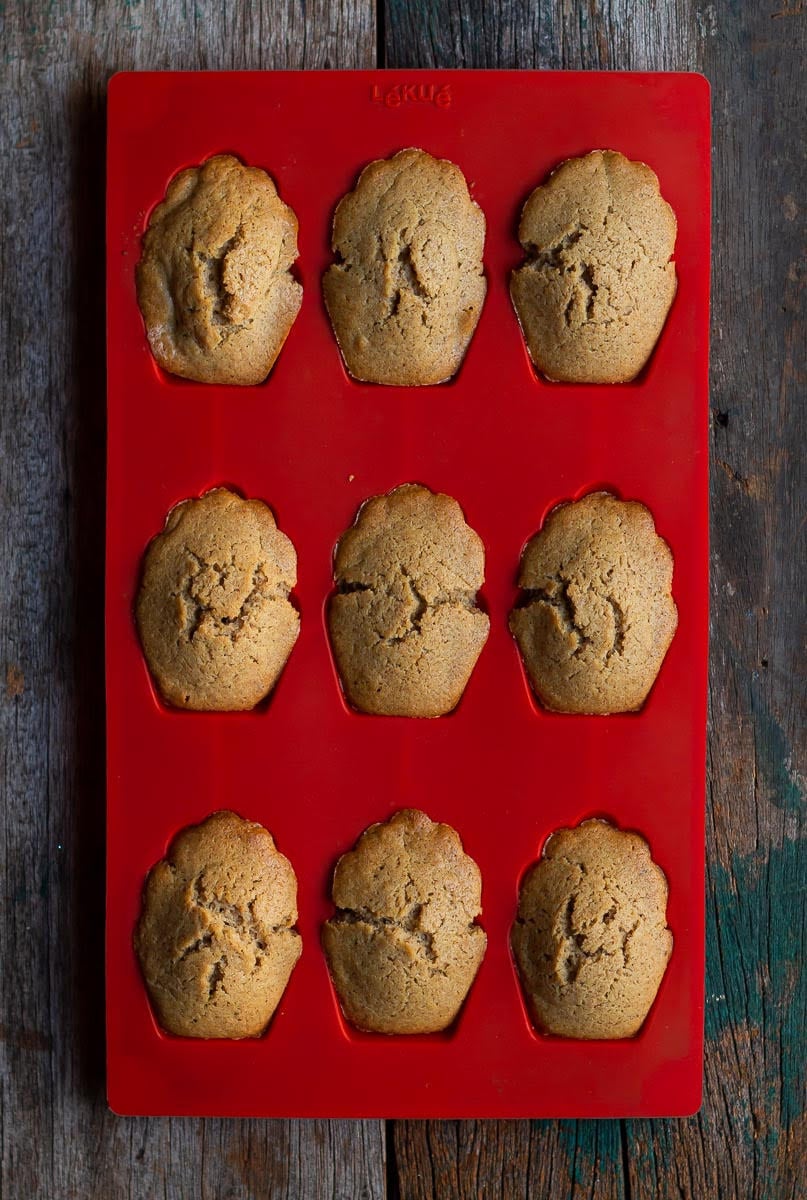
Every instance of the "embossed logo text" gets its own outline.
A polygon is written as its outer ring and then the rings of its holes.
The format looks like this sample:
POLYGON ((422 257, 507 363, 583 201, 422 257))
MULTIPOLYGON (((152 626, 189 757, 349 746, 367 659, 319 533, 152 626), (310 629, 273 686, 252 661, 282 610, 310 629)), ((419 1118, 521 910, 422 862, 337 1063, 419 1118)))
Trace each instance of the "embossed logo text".
POLYGON ((451 88, 449 84, 439 86, 435 84, 418 83, 414 84, 400 84, 387 88, 374 84, 371 90, 371 102, 382 104, 389 108, 397 108, 406 104, 431 104, 440 108, 446 108, 450 106, 452 101, 451 88))

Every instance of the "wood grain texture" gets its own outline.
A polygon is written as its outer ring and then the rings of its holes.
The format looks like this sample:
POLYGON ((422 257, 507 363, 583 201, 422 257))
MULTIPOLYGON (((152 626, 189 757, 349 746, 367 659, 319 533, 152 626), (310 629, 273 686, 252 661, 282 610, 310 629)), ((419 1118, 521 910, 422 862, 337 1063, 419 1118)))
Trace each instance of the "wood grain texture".
POLYGON ((375 8, 364 0, 286 4, 221 2, 129 3, 51 2, 0 5, 4 113, 0 133, 5 175, 3 188, 0 323, 5 360, 0 437, 0 742, 3 902, 0 924, 2 1077, 0 1196, 7 1200, 206 1198, 319 1197, 380 1197, 384 1188, 384 1131, 382 1122, 138 1120, 116 1118, 105 1108, 103 1067, 103 874, 104 870, 103 647, 104 419, 104 184, 105 88, 113 70, 141 68, 367 67, 376 62, 375 8))
POLYGON ((393 67, 701 69, 712 82, 715 137, 712 359, 712 635, 707 826, 707 1040, 703 1110, 689 1121, 397 1123, 390 1141, 393 1173, 403 1200, 479 1197, 717 1197, 744 1200, 788 1200, 802 1194, 807 1171, 803 1050, 807 1005, 801 959, 805 939, 803 591, 805 552, 805 280, 805 134, 799 111, 807 37, 807 16, 798 0, 775 0, 770 5, 675 2, 652 4, 509 0, 456 3, 388 1, 384 20, 386 64, 393 67))

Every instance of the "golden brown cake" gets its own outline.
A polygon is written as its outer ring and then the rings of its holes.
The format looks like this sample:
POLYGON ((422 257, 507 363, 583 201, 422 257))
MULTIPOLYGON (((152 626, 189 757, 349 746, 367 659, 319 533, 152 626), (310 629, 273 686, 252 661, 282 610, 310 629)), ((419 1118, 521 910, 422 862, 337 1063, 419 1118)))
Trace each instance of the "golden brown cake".
POLYGON ((296 919, 296 878, 290 863, 276 848, 271 834, 260 824, 244 820, 232 812, 220 811, 178 834, 165 857, 149 872, 144 891, 142 911, 134 939, 145 982, 160 1025, 174 1035, 201 1038, 256 1038, 264 1032, 280 1000, 303 947, 294 926, 296 919))
POLYGON ((276 526, 271 509, 260 500, 246 500, 222 487, 179 504, 169 512, 164 530, 148 546, 136 608, 137 624, 146 660, 165 701, 177 707, 200 710, 239 710, 252 708, 272 690, 299 633, 299 615, 288 596, 296 580, 296 554, 292 543, 276 526))
POLYGON ((340 858, 335 870, 332 895, 338 913, 323 926, 322 940, 335 988, 347 1019, 361 1030, 391 1034, 432 1033, 446 1028, 458 1014, 486 951, 486 934, 474 921, 481 911, 481 877, 475 862, 463 852, 459 835, 449 826, 432 822, 423 812, 403 809, 383 824, 373 825, 363 833, 354 850, 340 858))
POLYGON ((335 212, 332 244, 337 260, 323 276, 324 298, 347 369, 358 380, 393 385, 437 384, 456 373, 478 322, 486 292, 482 263, 486 218, 470 196, 462 171, 450 161, 436 159, 420 149, 405 149, 386 160, 374 161, 362 172, 355 189, 341 200, 335 212))
POLYGON ((218 155, 177 175, 150 217, 137 270, 137 293, 151 348, 158 363, 168 372, 205 383, 253 385, 267 378, 301 306, 302 289, 289 270, 297 255, 297 220, 291 209, 280 200, 272 178, 262 169, 247 167, 230 155, 218 155))
POLYGON ((658 178, 649 167, 609 150, 600 150, 563 162, 526 201, 519 228, 519 239, 528 255, 525 262, 511 274, 511 295, 531 357, 537 369, 552 380, 582 383, 617 383, 632 380, 647 362, 661 332, 676 291, 676 272, 672 257, 678 227, 672 208, 660 195, 658 178))
POLYGON ((488 635, 489 619, 476 605, 476 594, 484 580, 484 548, 480 538, 466 523, 457 501, 416 484, 406 484, 385 495, 373 497, 362 506, 353 526, 341 537, 334 560, 338 591, 329 606, 329 627, 335 658, 345 693, 353 706, 367 713, 416 717, 437 717, 457 706, 488 635))
POLYGON ((671 594, 673 559, 668 545, 657 535, 651 514, 641 503, 621 501, 602 491, 555 508, 523 553, 518 583, 524 594, 510 617, 510 627, 516 639, 534 691, 544 706, 556 712, 604 714, 639 710, 652 687, 677 626, 677 610, 671 594))
POLYGON ((521 887, 517 919, 511 934, 512 947, 535 1023, 544 1031, 565 1037, 589 1039, 628 1038, 637 1033, 651 1008, 672 952, 673 937, 666 925, 667 882, 662 870, 652 861, 649 846, 638 834, 620 831, 604 821, 590 820, 573 829, 563 829, 549 837, 542 858, 528 872, 521 887))

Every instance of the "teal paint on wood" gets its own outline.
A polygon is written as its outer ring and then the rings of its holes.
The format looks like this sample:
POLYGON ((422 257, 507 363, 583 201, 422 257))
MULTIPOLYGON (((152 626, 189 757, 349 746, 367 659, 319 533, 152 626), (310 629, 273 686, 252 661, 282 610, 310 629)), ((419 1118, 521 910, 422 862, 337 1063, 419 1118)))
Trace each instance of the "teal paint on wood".
POLYGON ((794 752, 784 728, 772 712, 760 683, 759 672, 753 672, 750 681, 751 710, 755 718, 754 733, 757 773, 768 790, 770 801, 778 807, 794 814, 803 813, 805 800, 805 785, 803 779, 799 779, 794 761, 794 752))
POLYGON ((750 1039, 762 1039, 772 1055, 765 1055, 766 1081, 772 1098, 780 1088, 779 1122, 771 1125, 772 1136, 788 1132, 805 1110, 804 1042, 807 1028, 807 990, 801 962, 807 933, 804 901, 807 896, 807 856, 803 839, 788 840, 765 856, 733 856, 731 874, 718 864, 713 870, 715 904, 723 916, 719 935, 713 915, 707 926, 707 994, 726 994, 726 1003, 719 1007, 707 1004, 706 1037, 716 1039, 727 1029, 743 1028, 750 1039))
POLYGON ((574 1184, 587 1194, 593 1177, 597 1169, 613 1173, 614 1180, 619 1189, 615 1194, 614 1200, 624 1196, 624 1181, 622 1177, 622 1155, 621 1122, 617 1120, 587 1121, 577 1120, 563 1120, 558 1122, 559 1143, 569 1163, 570 1174, 574 1184))

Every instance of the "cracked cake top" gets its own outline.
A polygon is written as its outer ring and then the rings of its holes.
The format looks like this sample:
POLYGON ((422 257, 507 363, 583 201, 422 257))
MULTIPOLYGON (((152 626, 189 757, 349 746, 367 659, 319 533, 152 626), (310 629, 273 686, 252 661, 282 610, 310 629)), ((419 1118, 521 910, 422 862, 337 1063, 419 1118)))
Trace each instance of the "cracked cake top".
POLYGON ((653 1003, 672 952, 673 937, 666 925, 667 878, 652 860, 648 843, 636 833, 622 831, 601 820, 587 820, 576 828, 557 831, 548 839, 541 859, 530 868, 521 885, 517 919, 511 934, 513 951, 534 1018, 541 1029, 560 1036, 591 1039, 626 1038, 638 1032, 653 1003))
POLYGON ((672 258, 678 225, 673 210, 660 194, 658 178, 649 167, 609 150, 598 150, 563 163, 531 195, 523 208, 518 237, 527 254, 526 261, 511 274, 511 295, 533 363, 544 374, 555 381, 587 383, 618 383, 632 380, 645 365, 657 341, 676 292, 676 270, 672 258))
POLYGON ((404 484, 389 493, 371 498, 360 509, 354 524, 341 538, 334 557, 337 592, 329 605, 329 627, 338 670, 349 701, 360 710, 376 714, 433 717, 451 711, 459 701, 488 634, 489 618, 476 606, 476 594, 484 579, 484 547, 478 535, 467 525, 458 501, 418 484, 404 484))
POLYGON ((334 873, 332 896, 338 911, 323 927, 323 943, 340 1002, 348 1020, 363 1030, 387 1033, 427 1033, 444 1029, 456 1017, 486 950, 486 934, 474 921, 481 912, 481 877, 477 865, 463 850, 459 836, 451 826, 434 822, 419 810, 402 810, 384 823, 373 825, 362 834, 355 848, 340 859, 334 873))
POLYGON ((450 161, 437 159, 420 149, 409 148, 385 160, 376 160, 363 170, 354 190, 342 198, 334 214, 332 247, 338 258, 323 276, 324 299, 348 372, 359 380, 392 385, 432 385, 451 377, 459 368, 479 318, 486 293, 482 262, 485 236, 485 216, 471 198, 462 171, 450 161))
POLYGON ((290 539, 277 528, 271 509, 259 499, 245 500, 223 487, 177 505, 168 515, 164 529, 148 546, 136 608, 137 623, 146 660, 165 700, 174 706, 200 710, 235 710, 251 708, 271 691, 291 651, 299 631, 299 615, 288 596, 296 581, 296 554, 290 539))
POLYGON ((533 689, 545 707, 558 712, 604 714, 640 709, 657 675, 677 626, 677 610, 671 594, 673 559, 668 545, 656 532, 651 513, 639 502, 618 500, 609 493, 598 492, 555 508, 523 552, 518 583, 524 594, 510 615, 510 626, 520 649, 533 689))
POLYGON ((169 184, 164 200, 153 210, 143 241, 142 256, 137 268, 137 294, 152 351, 159 365, 171 373, 200 382, 253 385, 267 378, 301 306, 302 289, 289 270, 297 255, 297 221, 294 212, 280 200, 272 178, 262 169, 245 166, 231 155, 218 155, 195 167, 183 171, 169 184))
POLYGON ((303 947, 295 928, 297 879, 288 860, 276 848, 271 834, 260 824, 244 820, 231 811, 219 811, 200 824, 183 830, 174 840, 166 857, 156 864, 146 879, 141 916, 135 934, 135 947, 151 1000, 162 1028, 175 1035, 204 1038, 237 1038, 261 1036, 274 1013, 303 947))

